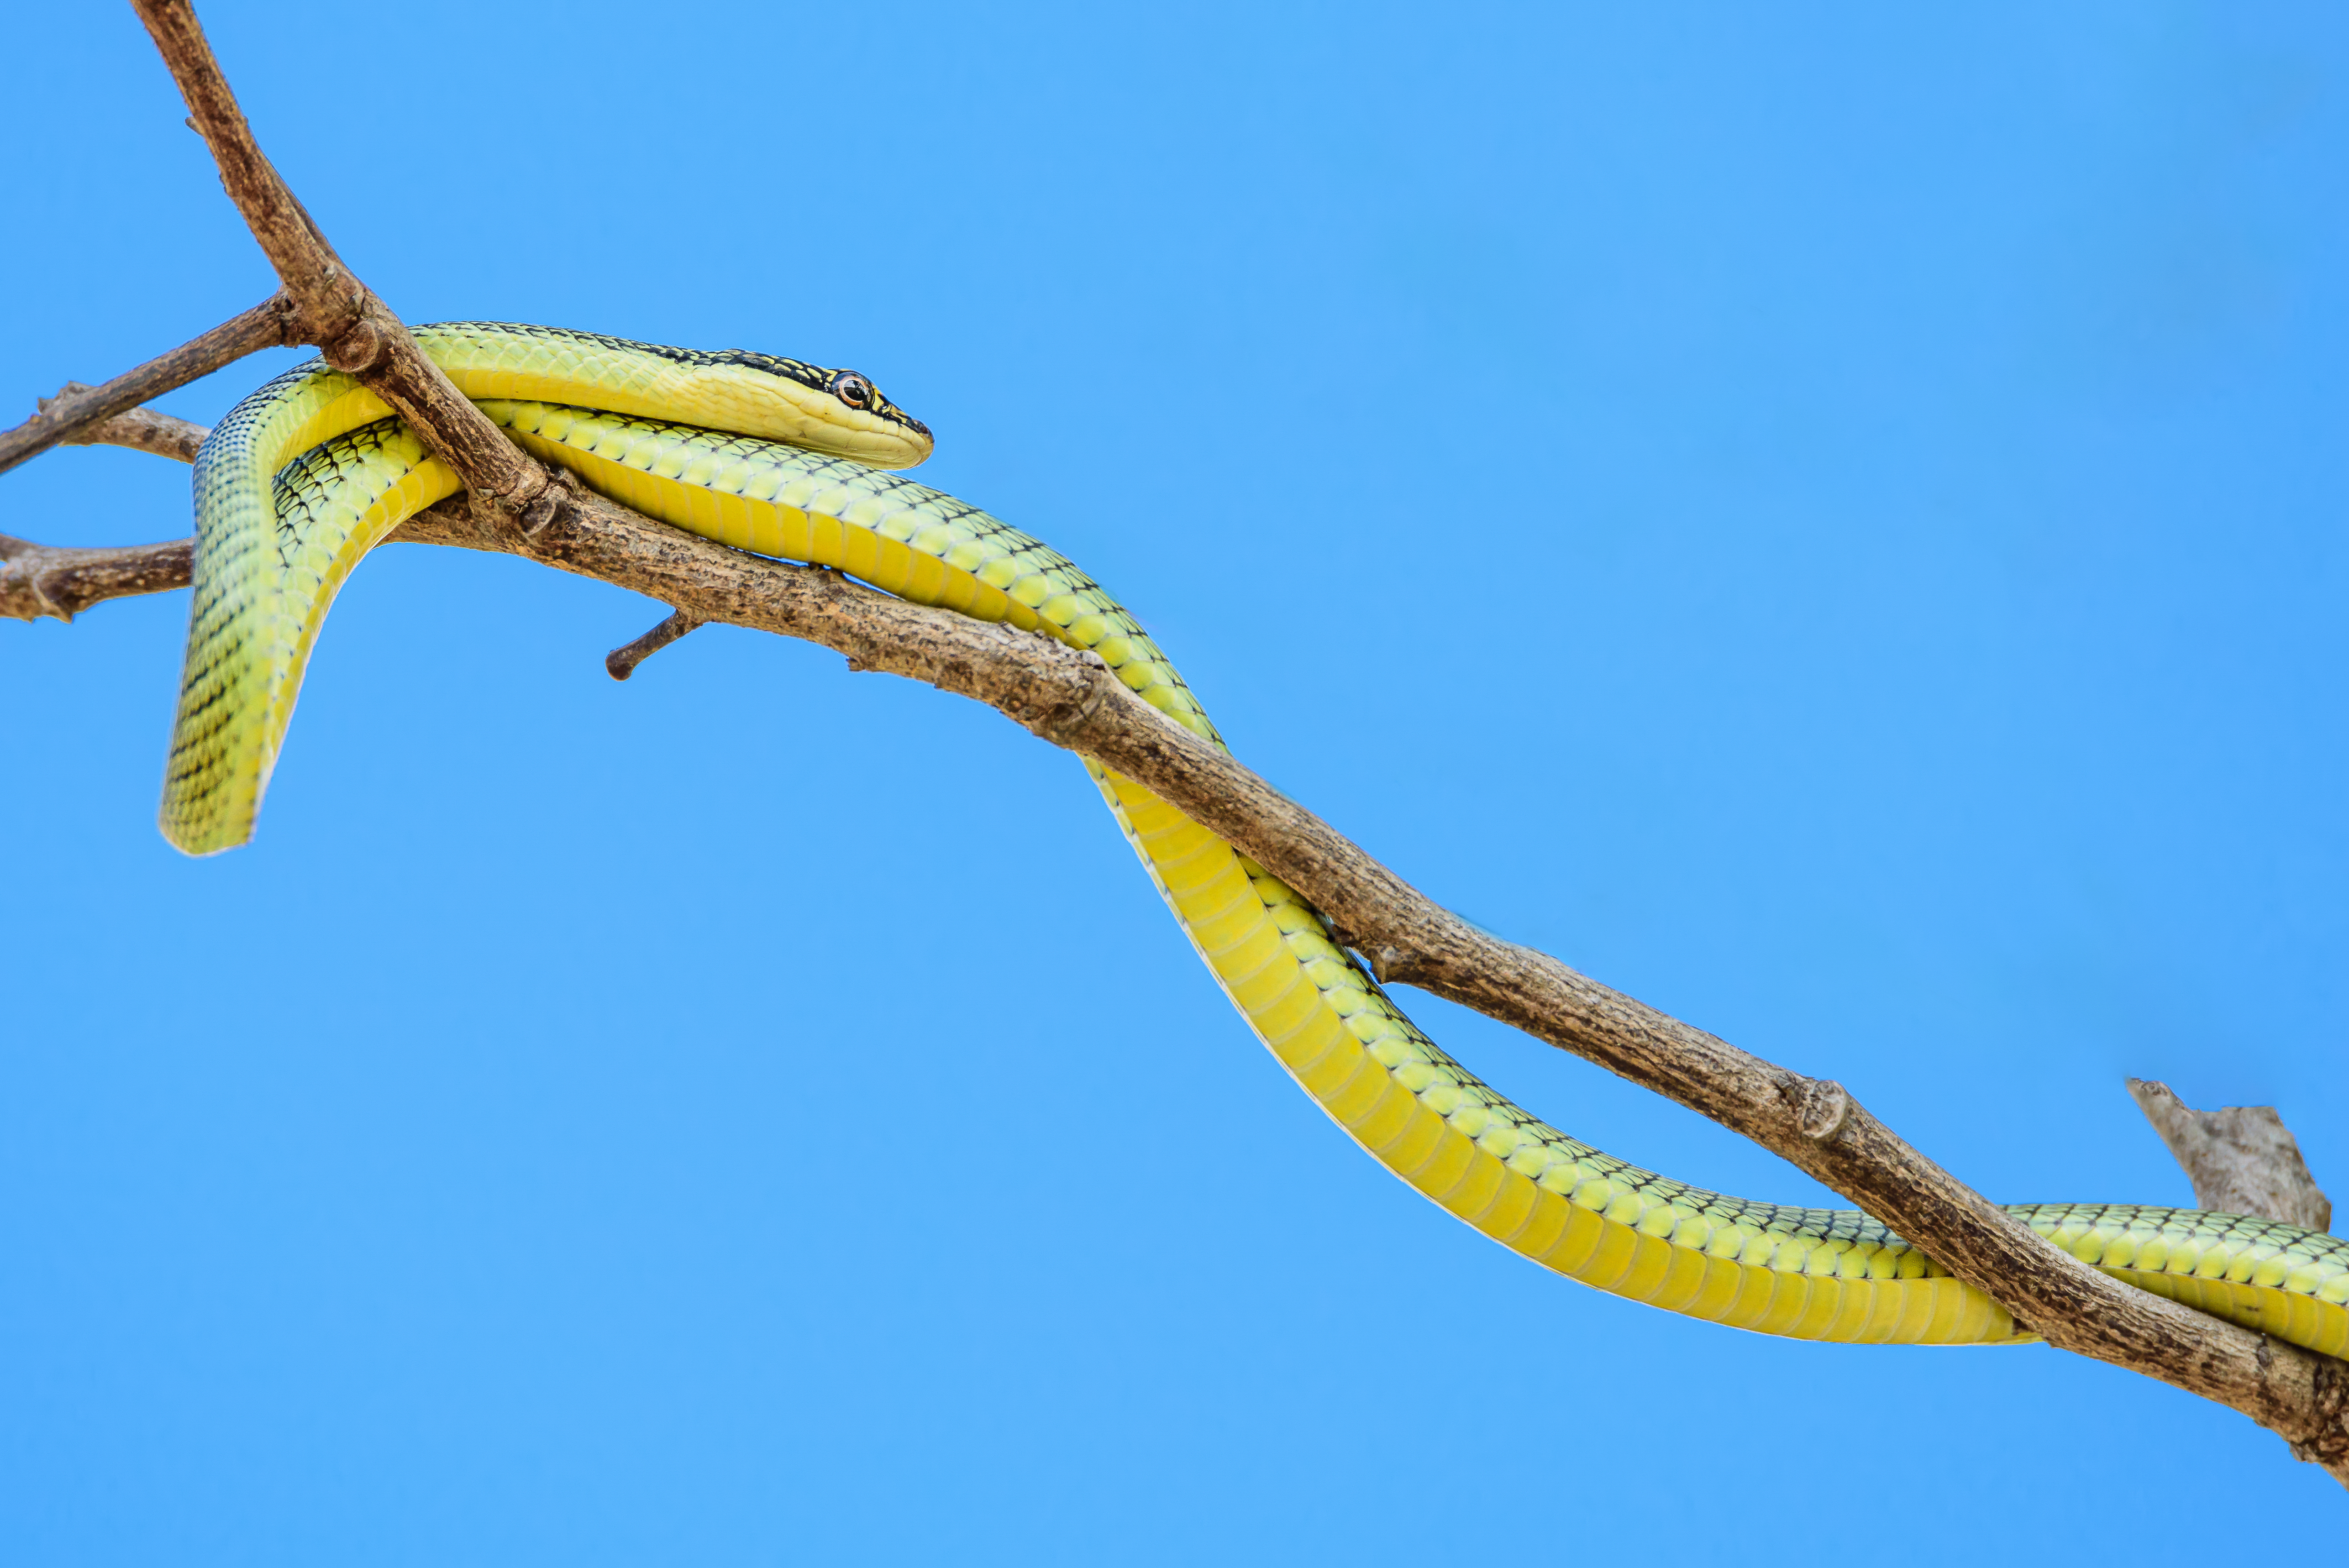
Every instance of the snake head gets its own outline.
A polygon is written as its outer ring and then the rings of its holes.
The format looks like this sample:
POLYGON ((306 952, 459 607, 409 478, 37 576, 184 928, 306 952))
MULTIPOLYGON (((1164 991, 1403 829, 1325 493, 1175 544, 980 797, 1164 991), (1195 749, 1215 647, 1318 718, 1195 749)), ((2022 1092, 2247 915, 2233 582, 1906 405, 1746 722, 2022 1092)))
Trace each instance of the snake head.
POLYGON ((927 427, 885 397, 867 377, 853 369, 832 369, 826 377, 822 391, 848 413, 843 422, 865 438, 864 445, 888 445, 894 440, 904 455, 892 454, 895 459, 865 456, 862 450, 842 452, 885 468, 912 467, 927 459, 935 443, 927 427))
POLYGON ((837 369, 749 350, 709 352, 658 350, 677 357, 678 368, 662 382, 657 397, 623 405, 605 397, 614 411, 672 419, 774 440, 885 469, 911 468, 928 458, 935 443, 928 428, 879 393, 869 377, 855 370, 837 369))

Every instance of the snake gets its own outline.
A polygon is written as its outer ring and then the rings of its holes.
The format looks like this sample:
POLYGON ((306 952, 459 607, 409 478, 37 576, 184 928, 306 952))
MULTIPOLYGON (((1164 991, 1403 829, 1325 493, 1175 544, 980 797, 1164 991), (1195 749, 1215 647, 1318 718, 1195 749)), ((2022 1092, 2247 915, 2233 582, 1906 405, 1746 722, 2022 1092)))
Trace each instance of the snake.
MULTIPOLYGON (((1994 1300, 1862 1212, 1774 1205, 1716 1193, 1640 1169, 1556 1130, 1482 1081, 1419 1029, 1312 904, 1260 865, 1133 780, 1088 759, 1092 779, 1184 934, 1253 1033, 1319 1109, 1389 1172, 1489 1239, 1555 1273, 1618 1296, 1713 1323, 1775 1336, 1847 1344, 2025 1344, 2040 1337, 1994 1300)), ((448 323, 416 330, 424 351, 521 449, 599 493, 680 530, 758 555, 827 567, 903 599, 1036 632, 1092 653, 1139 698, 1212 745, 1224 746, 1202 703, 1137 619, 1065 555, 969 504, 896 472, 930 454, 931 433, 856 373, 746 351, 705 353, 518 324, 448 323)), ((456 474, 359 382, 315 360, 282 375, 241 401, 204 441, 194 469, 196 533, 190 634, 160 821, 167 839, 189 854, 214 853, 248 841, 316 637, 334 596, 358 561, 409 515, 461 489, 456 474)), ((2091 1202, 2007 1205, 2004 1211, 2081 1261, 2142 1289, 2323 1354, 2349 1354, 2349 1240, 2264 1218, 2153 1206, 2091 1202)), ((1257 624, 1272 652, 1310 664, 1309 625, 1275 612, 1257 624)), ((1108 1166, 1115 1151, 1092 1128, 1068 1129, 1071 1156, 1108 1166)))

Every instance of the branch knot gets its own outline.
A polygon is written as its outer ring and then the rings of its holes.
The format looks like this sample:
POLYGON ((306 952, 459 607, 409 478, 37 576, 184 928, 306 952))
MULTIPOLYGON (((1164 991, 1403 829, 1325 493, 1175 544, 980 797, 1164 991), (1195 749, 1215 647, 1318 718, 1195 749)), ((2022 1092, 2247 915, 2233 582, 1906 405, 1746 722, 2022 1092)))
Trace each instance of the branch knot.
POLYGON ((502 503, 512 511, 525 540, 535 544, 546 531, 562 518, 569 504, 570 495, 565 484, 556 480, 548 478, 543 469, 533 464, 542 480, 533 492, 502 499, 502 503))
POLYGON ((385 346, 384 334, 363 310, 347 329, 322 346, 323 356, 331 366, 347 374, 362 375, 377 366, 382 356, 385 346))
POLYGON ((2314 1428, 2308 1437, 2286 1440, 2295 1459, 2322 1465, 2337 1473, 2349 1463, 2349 1365, 2332 1357, 2315 1357, 2312 1358, 2312 1399, 2314 1428))
POLYGON ((1851 1098, 1839 1083, 1831 1079, 1810 1080, 1803 1092, 1797 1125, 1804 1137, 1815 1142, 1825 1143, 1834 1139, 1847 1123, 1852 1107, 1851 1098))

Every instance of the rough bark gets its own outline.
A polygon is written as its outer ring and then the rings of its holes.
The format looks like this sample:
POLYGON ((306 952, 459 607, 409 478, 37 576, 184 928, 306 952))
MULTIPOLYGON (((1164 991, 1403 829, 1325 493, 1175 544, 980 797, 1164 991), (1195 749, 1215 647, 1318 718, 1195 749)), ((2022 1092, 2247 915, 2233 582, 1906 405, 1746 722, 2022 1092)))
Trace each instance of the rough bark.
MULTIPOLYGON (((185 0, 136 0, 222 169, 223 182, 277 271, 304 336, 380 393, 467 483, 477 504, 441 503, 409 524, 399 538, 511 552, 639 591, 673 607, 670 622, 726 622, 816 641, 847 655, 852 668, 901 674, 989 703, 1040 737, 1127 774, 1263 863, 1317 903, 1383 977, 1459 1000, 1692 1108, 1783 1155, 1895 1229, 2057 1346, 2138 1371, 2249 1414, 2349 1485, 2349 1368, 2119 1284, 2053 1247, 1897 1137, 1838 1085, 1775 1066, 1591 980, 1547 955, 1504 942, 1457 919, 1246 768, 1143 704, 1094 657, 1050 639, 889 598, 830 572, 762 560, 674 530, 550 477, 512 445, 425 360, 400 323, 345 268, 254 143, 185 0)), ((109 571, 144 593, 185 580, 185 544, 120 552, 54 551, 6 541, 0 614, 63 614, 108 596, 109 571)))
MULTIPOLYGON (((110 445, 129 448, 192 464, 207 431, 204 426, 144 407, 132 407, 63 438, 59 445, 110 445)), ((67 383, 56 399, 42 399, 44 411, 57 400, 88 389, 78 383, 67 383)))
MULTIPOLYGON (((70 382, 54 397, 39 399, 36 417, 0 436, 0 471, 5 471, 56 444, 86 444, 102 438, 91 434, 95 428, 140 405, 261 349, 297 342, 290 305, 281 294, 171 351, 95 388, 70 382)), ((164 421, 171 417, 141 410, 149 420, 164 421)))
POLYGON ((698 618, 680 609, 633 641, 609 653, 605 660, 607 672, 615 681, 626 681, 645 659, 706 624, 698 618))
POLYGON ((224 189, 275 270, 302 339, 319 346, 329 364, 357 377, 402 417, 480 499, 519 517, 547 493, 548 476, 461 395, 426 356, 400 320, 347 268, 259 147, 187 0, 131 0, 181 91, 192 122, 213 153, 224 189))
POLYGON ((892 672, 990 704, 1041 738, 1127 774, 1248 853, 1314 901, 1385 980, 1431 990, 1521 1028, 1716 1119, 1795 1163, 1905 1236, 2058 1346, 2138 1371, 2249 1414, 2349 1485, 2349 1367, 2134 1289, 2074 1259, 2013 1220, 1886 1128, 1840 1086, 1771 1064, 1587 977, 1548 955, 1505 942, 1457 918, 1238 762, 1143 704, 1095 658, 1048 637, 898 601, 830 572, 757 558, 676 530, 568 484, 567 503, 529 537, 450 500, 427 511, 395 537, 514 553, 638 591, 674 607, 672 618, 734 624, 817 642, 847 655, 852 669, 892 672))
POLYGON ((2226 1107, 2215 1111, 2199 1111, 2186 1106, 2165 1083, 2130 1078, 2127 1087, 2193 1184, 2198 1206, 2205 1210, 2267 1218, 2316 1231, 2330 1229, 2332 1202, 2317 1186, 2296 1141, 2273 1107, 2226 1107))
POLYGON ((193 541, 184 539, 139 546, 90 549, 47 546, 0 534, 0 561, 7 569, 0 574, 0 615, 28 621, 47 616, 69 622, 83 610, 106 599, 157 593, 188 585, 193 541))

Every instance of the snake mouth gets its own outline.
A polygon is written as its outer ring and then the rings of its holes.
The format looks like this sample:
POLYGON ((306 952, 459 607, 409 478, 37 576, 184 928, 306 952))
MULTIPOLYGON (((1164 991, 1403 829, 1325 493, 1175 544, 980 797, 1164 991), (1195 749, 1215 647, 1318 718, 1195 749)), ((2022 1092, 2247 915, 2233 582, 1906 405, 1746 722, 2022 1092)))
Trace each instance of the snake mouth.
MULTIPOLYGON (((893 449, 887 457, 866 456, 864 452, 844 453, 885 468, 912 468, 926 460, 935 451, 935 437, 926 424, 875 393, 868 407, 852 410, 849 417, 863 426, 868 440, 893 449)), ((811 437, 809 445, 822 447, 822 438, 811 437)))
POLYGON ((833 441, 812 433, 804 443, 813 449, 827 449, 883 469, 905 469, 919 466, 933 454, 936 441, 926 427, 912 418, 876 410, 867 417, 872 420, 859 438, 833 441))

